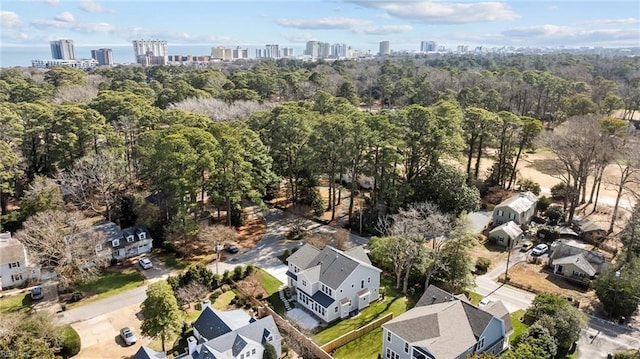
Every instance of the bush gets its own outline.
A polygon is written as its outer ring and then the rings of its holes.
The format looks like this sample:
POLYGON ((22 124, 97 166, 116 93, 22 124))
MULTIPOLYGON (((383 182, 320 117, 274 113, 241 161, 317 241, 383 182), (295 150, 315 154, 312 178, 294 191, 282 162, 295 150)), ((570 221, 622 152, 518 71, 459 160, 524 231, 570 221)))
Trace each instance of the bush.
POLYGON ((476 272, 480 274, 482 274, 486 273, 488 269, 491 264, 491 260, 489 258, 483 257, 479 257, 476 262, 475 264, 476 272))
POLYGON ((195 307, 195 310, 200 311, 202 310, 202 304, 203 303, 199 302, 197 303, 196 303, 194 307, 195 307))
POLYGON ((549 206, 544 213, 544 214, 549 220, 551 225, 557 225, 558 222, 563 221, 565 217, 565 213, 563 209, 559 206, 549 206))
POLYGON ((110 262, 110 266, 115 266, 118 262, 119 261, 115 258, 111 258, 110 262))
POLYGON ((62 328, 61 337, 61 343, 60 356, 67 358, 72 357, 78 354, 81 349, 81 339, 79 335, 71 326, 68 325, 62 328))
POLYGON ((245 275, 245 267, 240 265, 238 266, 236 266, 233 271, 233 277, 235 281, 238 281, 243 279, 245 275))
POLYGON ((210 296, 210 301, 213 302, 220 296, 224 293, 223 292, 222 289, 218 288, 219 289, 214 290, 210 296))
POLYGON ((223 278, 222 276, 218 274, 214 274, 212 277, 211 282, 211 289, 214 290, 218 289, 223 283, 223 278))
POLYGON ((245 277, 249 276, 255 272, 256 268, 253 264, 248 264, 246 267, 245 273, 245 277))
POLYGON ((313 212, 315 216, 322 216, 325 212, 325 206, 324 201, 319 191, 317 189, 312 192, 311 207, 313 212))
POLYGON ((256 295, 256 299, 261 300, 263 297, 263 293, 259 293, 256 295))
POLYGON ((163 247, 167 252, 174 253, 178 258, 184 257, 184 253, 176 247, 174 243, 170 241, 166 241, 164 242, 163 243, 163 247))
POLYGON ((230 270, 225 270, 225 271, 223 274, 223 283, 227 284, 231 284, 233 275, 233 272, 229 271, 230 270))
POLYGON ((518 182, 520 191, 529 191, 536 195, 536 196, 540 194, 541 190, 540 184, 530 179, 522 179, 522 180, 518 182))
POLYGON ((551 194, 553 199, 556 200, 562 200, 567 196, 570 189, 564 182, 561 182, 551 188, 551 194))
POLYGON ((552 202, 553 201, 549 198, 545 196, 543 196, 539 198, 536 206, 536 210, 539 212, 545 212, 552 202))
POLYGON ((83 295, 81 291, 76 291, 72 293, 71 300, 72 302, 76 302, 80 301, 83 297, 83 295))
POLYGON ((221 289, 223 293, 225 293, 232 289, 231 288, 228 284, 223 284, 225 285, 222 285, 220 289, 221 289))

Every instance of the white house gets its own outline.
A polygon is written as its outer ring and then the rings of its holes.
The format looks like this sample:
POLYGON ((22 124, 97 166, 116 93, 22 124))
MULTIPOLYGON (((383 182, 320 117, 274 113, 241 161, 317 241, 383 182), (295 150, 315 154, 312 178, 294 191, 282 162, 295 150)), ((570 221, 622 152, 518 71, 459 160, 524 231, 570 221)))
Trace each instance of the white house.
POLYGON ((519 193, 507 199, 495 206, 492 216, 494 226, 500 225, 509 221, 513 221, 518 225, 528 224, 535 213, 538 199, 537 196, 528 191, 519 193))
POLYGON ((26 249, 22 243, 15 238, 13 238, 9 232, 4 233, 0 233, 0 290, 23 285, 27 280, 39 278, 39 268, 30 264, 28 260, 28 255, 26 249))
POLYGON ((496 227, 489 232, 489 238, 494 239, 496 243, 502 246, 506 247, 508 246, 512 248, 523 238, 523 232, 520 226, 513 221, 509 221, 496 227))
POLYGON ((105 241, 97 246, 96 251, 102 253, 118 260, 120 260, 142 254, 151 252, 153 245, 151 236, 146 228, 141 226, 132 227, 121 230, 119 226, 112 222, 108 222, 92 227, 93 231, 104 234, 105 241))
POLYGON ((288 258, 288 269, 287 273, 289 286, 295 289, 297 303, 309 310, 324 322, 328 322, 347 317, 351 313, 361 310, 379 298, 380 276, 381 270, 373 266, 364 250, 361 246, 344 251, 328 246, 321 250, 307 243, 288 258))

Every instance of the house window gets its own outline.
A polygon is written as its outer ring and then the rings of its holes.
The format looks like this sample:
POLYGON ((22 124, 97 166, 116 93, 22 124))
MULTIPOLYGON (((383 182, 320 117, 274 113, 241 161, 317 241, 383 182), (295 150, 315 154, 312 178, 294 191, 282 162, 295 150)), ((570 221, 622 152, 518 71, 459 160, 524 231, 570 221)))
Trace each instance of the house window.
POLYGON ((477 346, 477 350, 479 350, 483 348, 484 347, 484 343, 485 339, 486 338, 482 337, 478 340, 477 346))
POLYGON ((138 238, 141 240, 147 239, 146 238, 146 232, 141 232, 138 234, 138 238))
POLYGON ((504 213, 502 210, 498 210, 497 212, 497 216, 502 217, 504 213))
POLYGON ((16 268, 20 267, 20 262, 12 262, 14 263, 9 263, 9 268, 16 268))
POLYGON ((134 236, 132 235, 130 235, 126 237, 128 243, 129 242, 133 242, 134 240, 134 236))
POLYGON ((406 341, 404 344, 404 349, 405 353, 409 353, 409 345, 406 341))
POLYGON ((387 332, 387 341, 390 342, 391 342, 391 334, 388 330, 387 332))
POLYGON ((249 357, 250 355, 250 351, 247 351, 245 355, 247 356, 245 357, 249 357))
POLYGON ((367 282, 368 283, 372 282, 371 281, 371 277, 368 277, 367 282))
POLYGON ((271 335, 270 334, 267 340, 270 342, 273 340, 273 336, 271 335))
POLYGON ((254 347, 251 352, 251 354, 255 355, 256 354, 256 350, 254 347))
POLYGON ((386 358, 390 358, 391 356, 391 352, 390 348, 387 348, 386 353, 386 358))
POLYGON ((302 285, 304 286, 308 285, 306 283, 306 280, 302 280, 302 285))
POLYGON ((22 275, 20 274, 14 274, 10 276, 12 277, 11 278, 13 282, 20 281, 23 279, 22 275))
POLYGON ((515 213, 509 213, 509 219, 515 219, 516 217, 515 213))
POLYGON ((112 246, 115 247, 119 246, 120 242, 119 243, 119 239, 116 239, 112 240, 112 246))
POLYGON ((338 311, 338 307, 336 305, 334 312, 335 313, 339 312, 338 311))
POLYGON ((244 353, 240 355, 240 359, 244 359, 245 358, 245 354, 244 353))
POLYGON ((364 282, 365 284, 364 280, 361 280, 361 289, 365 288, 364 287, 364 282))

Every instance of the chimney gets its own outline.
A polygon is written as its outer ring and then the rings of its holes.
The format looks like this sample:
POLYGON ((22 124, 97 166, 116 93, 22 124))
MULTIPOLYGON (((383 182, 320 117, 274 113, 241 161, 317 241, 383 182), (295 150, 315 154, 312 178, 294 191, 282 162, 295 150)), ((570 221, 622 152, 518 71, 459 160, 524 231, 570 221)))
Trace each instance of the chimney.
POLYGON ((194 336, 190 336, 187 338, 188 352, 191 355, 193 355, 197 349, 197 341, 195 337, 194 336))
POLYGON ((211 304, 210 300, 206 300, 202 302, 202 310, 206 309, 204 308, 210 308, 211 310, 211 304))

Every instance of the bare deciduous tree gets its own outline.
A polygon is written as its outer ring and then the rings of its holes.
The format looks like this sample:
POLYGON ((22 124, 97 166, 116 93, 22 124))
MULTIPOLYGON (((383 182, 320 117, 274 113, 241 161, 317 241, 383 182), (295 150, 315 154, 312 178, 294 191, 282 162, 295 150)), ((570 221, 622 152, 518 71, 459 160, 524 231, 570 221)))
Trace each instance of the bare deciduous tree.
POLYGON ((23 225, 23 229, 17 232, 16 236, 27 248, 34 262, 54 268, 63 287, 94 277, 103 267, 107 265, 111 255, 105 243, 106 239, 103 233, 91 230, 81 214, 77 213, 68 213, 58 210, 50 210, 43 212, 37 213, 26 220, 23 225))
POLYGON ((252 101, 236 101, 230 104, 221 100, 213 98, 189 98, 170 107, 181 108, 191 112, 203 114, 216 121, 229 121, 239 119, 245 119, 254 113, 262 110, 274 108, 276 104, 271 104, 267 103, 263 104, 252 101))
POLYGON ((336 242, 336 248, 343 251, 351 249, 354 245, 350 237, 350 234, 348 230, 344 229, 339 229, 334 233, 333 237, 336 242))
POLYGON ((198 302, 206 296, 207 292, 207 288, 203 285, 199 283, 191 283, 187 285, 179 288, 176 292, 176 298, 179 305, 183 306, 191 303, 198 302))
POLYGON ((622 149, 618 158, 616 158, 615 162, 620 172, 620 177, 618 177, 618 181, 615 181, 617 196, 612 213, 612 217, 608 231, 609 234, 613 232, 616 219, 617 219, 618 211, 621 198, 624 191, 631 191, 630 185, 633 183, 640 184, 640 142, 628 142, 622 149))
POLYGON ((125 162, 115 153, 108 152, 96 155, 92 155, 84 157, 76 161, 71 169, 62 172, 58 175, 58 179, 63 189, 64 193, 69 195, 73 203, 82 209, 88 209, 98 214, 106 213, 106 218, 111 221, 111 212, 120 195, 121 191, 125 185, 127 176, 125 162))
POLYGON ((238 238, 237 232, 234 227, 216 224, 212 226, 201 226, 197 235, 198 240, 202 243, 208 244, 214 251, 217 245, 222 245, 228 242, 231 243, 231 242, 235 243, 238 238))
POLYGON ((330 239, 328 236, 324 235, 317 234, 313 234, 306 239, 307 243, 317 248, 322 249, 327 246, 330 241, 330 239))

